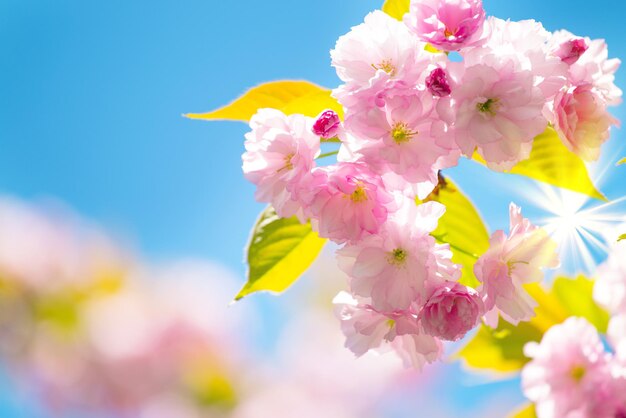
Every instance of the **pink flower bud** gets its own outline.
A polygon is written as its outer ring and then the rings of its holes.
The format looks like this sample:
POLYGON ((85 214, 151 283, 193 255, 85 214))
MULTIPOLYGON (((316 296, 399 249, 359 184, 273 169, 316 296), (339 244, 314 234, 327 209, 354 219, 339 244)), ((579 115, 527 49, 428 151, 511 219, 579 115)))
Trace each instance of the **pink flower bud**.
POLYGON ((443 97, 450 95, 451 89, 447 79, 447 75, 444 69, 437 67, 439 68, 434 69, 426 79, 426 85, 429 90, 434 96, 443 97))
POLYGON ((336 112, 332 110, 326 110, 319 115, 316 120, 313 127, 313 133, 323 138, 327 139, 335 137, 339 131, 341 124, 340 118, 336 112))
POLYGON ((478 324, 480 316, 484 313, 483 303, 478 293, 472 289, 455 282, 445 282, 436 289, 425 304, 420 314, 421 323, 426 333, 445 340, 454 341, 459 340, 470 330, 478 324))
POLYGON ((561 44, 557 51, 555 53, 562 61, 569 65, 571 65, 578 61, 580 57, 589 47, 584 39, 580 38, 576 39, 572 39, 561 44))

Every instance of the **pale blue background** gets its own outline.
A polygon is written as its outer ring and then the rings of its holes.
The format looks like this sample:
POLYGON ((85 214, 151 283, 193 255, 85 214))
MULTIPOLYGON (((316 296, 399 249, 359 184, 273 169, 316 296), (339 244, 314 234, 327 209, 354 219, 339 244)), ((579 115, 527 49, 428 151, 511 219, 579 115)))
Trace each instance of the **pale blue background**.
MULTIPOLYGON (((264 81, 280 79, 307 79, 332 88, 338 81, 329 63, 329 52, 337 38, 382 3, 376 0, 256 1, 179 0, 175 1, 0 0, 0 192, 31 200, 52 197, 60 199, 80 213, 124 237, 154 260, 190 255, 218 260, 243 276, 242 251, 250 227, 262 206, 253 202, 253 187, 244 181, 239 167, 246 125, 236 123, 208 123, 183 119, 180 113, 210 110, 232 100, 246 89, 264 81)), ((488 13, 503 18, 541 20, 549 30, 567 28, 577 34, 608 39, 612 57, 626 57, 624 14, 626 7, 622 1, 542 0, 484 0, 488 13)), ((464 164, 451 172, 473 198, 493 229, 506 226, 508 201, 524 203, 517 192, 531 181, 496 176, 473 164, 464 164)), ((492 386, 467 387, 452 377, 439 390, 450 392, 443 401, 469 414, 473 405, 490 400, 492 386)), ((27 417, 35 415, 25 400, 18 401, 6 381, 0 389, 0 417, 27 417)), ((267 311, 267 331, 259 346, 271 348, 272 338, 283 323, 280 306, 273 297, 259 296, 257 300, 267 311)), ((624 194, 624 171, 616 171, 602 189, 610 198, 624 194)), ((504 386, 513 404, 522 400, 514 382, 504 386)), ((622 150, 623 133, 615 130, 611 148, 622 150)), ((618 75, 618 85, 625 86, 625 70, 618 75)), ((624 121, 624 107, 613 112, 624 121)))

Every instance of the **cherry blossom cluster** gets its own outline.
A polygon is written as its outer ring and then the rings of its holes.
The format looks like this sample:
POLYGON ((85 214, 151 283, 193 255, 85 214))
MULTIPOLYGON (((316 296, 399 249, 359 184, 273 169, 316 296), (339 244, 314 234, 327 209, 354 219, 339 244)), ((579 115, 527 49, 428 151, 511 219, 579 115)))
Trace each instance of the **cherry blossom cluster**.
POLYGON ((486 16, 480 0, 413 0, 402 22, 380 11, 371 12, 362 23, 340 38, 330 56, 342 84, 332 92, 343 108, 344 117, 329 109, 313 119, 299 114, 287 115, 276 109, 261 109, 250 119, 251 130, 246 136, 243 170, 246 178, 256 185, 256 200, 270 203, 281 217, 297 216, 302 222, 310 221, 315 232, 341 246, 337 253, 340 268, 349 275, 349 293, 342 293, 335 299, 348 347, 357 355, 389 345, 411 365, 418 367, 441 356, 441 341, 459 340, 482 319, 494 326, 500 317, 514 324, 532 317, 535 303, 522 287, 524 283, 542 280, 542 268, 558 266, 554 241, 521 216, 520 209, 512 204, 510 234, 498 231, 491 237, 489 250, 478 259, 473 270, 481 285, 476 290, 460 284, 461 267, 451 261, 450 245, 440 244, 432 234, 446 208, 429 197, 439 182, 440 171, 455 166, 461 156, 472 158, 477 153, 492 170, 503 171, 528 158, 535 138, 552 125, 567 148, 588 160, 595 160, 615 121, 606 108, 620 102, 621 92, 612 82, 620 60, 608 59, 606 43, 563 32, 550 33, 534 20, 515 22, 486 16), (317 165, 321 145, 340 143, 335 164, 317 165))
POLYGON ((538 418, 567 417, 592 418, 615 418, 626 417, 626 245, 622 244, 616 247, 605 264, 599 267, 596 273, 597 279, 594 289, 594 299, 607 309, 611 315, 607 334, 610 351, 605 348, 605 344, 597 329, 584 318, 572 317, 548 330, 540 343, 530 342, 525 347, 525 354, 532 359, 522 370, 522 384, 526 397, 535 403, 538 418))

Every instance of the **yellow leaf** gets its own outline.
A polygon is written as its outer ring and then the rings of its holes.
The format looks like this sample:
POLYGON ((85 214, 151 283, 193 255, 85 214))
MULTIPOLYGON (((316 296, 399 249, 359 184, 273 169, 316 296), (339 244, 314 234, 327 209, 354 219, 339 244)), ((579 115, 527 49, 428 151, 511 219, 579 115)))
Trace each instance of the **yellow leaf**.
MULTIPOLYGON (((555 186, 581 193, 600 200, 607 201, 606 197, 597 190, 589 176, 585 163, 576 155, 567 149, 562 143, 554 129, 549 127, 545 132, 535 138, 530 158, 518 163, 509 173, 526 176, 555 186)), ((484 160, 475 153, 474 159, 484 164, 484 160)))
POLYGON ((479 213, 472 203, 450 179, 440 176, 439 184, 425 201, 437 201, 446 206, 446 213, 440 218, 438 226, 433 235, 441 242, 450 244, 453 255, 452 260, 463 266, 461 283, 476 288, 479 284, 473 272, 473 266, 479 256, 486 252, 489 247, 489 235, 486 227, 479 213))
POLYGON ((623 158, 619 160, 616 164, 618 166, 624 164, 626 164, 626 158, 623 158))
POLYGON ((395 18, 402 21, 404 14, 408 12, 410 4, 410 0, 385 0, 385 1, 382 7, 382 11, 395 18))
POLYGON ((618 238, 618 242, 624 240, 626 240, 626 234, 621 234, 618 238))
POLYGON ((509 418, 537 418, 537 417, 534 404, 528 404, 528 405, 515 412, 511 414, 509 418))
POLYGON ((306 81, 277 81, 263 84, 253 88, 231 103, 219 109, 206 113, 190 113, 183 116, 194 119, 213 120, 227 120, 248 122, 253 115, 261 108, 272 108, 281 110, 287 114, 300 113, 312 117, 327 109, 333 109, 342 117, 343 109, 330 95, 330 90, 306 81))
POLYGON ((540 341, 544 332, 554 323, 559 323, 566 319, 566 313, 552 310, 552 305, 558 306, 558 302, 538 285, 526 287, 534 298, 541 300, 540 305, 536 312, 536 316, 530 322, 521 322, 515 327, 501 318, 496 329, 482 325, 471 341, 459 351, 458 356, 462 358, 467 366, 477 369, 493 371, 503 373, 510 373, 518 371, 530 360, 523 355, 523 346, 530 341, 540 341))
POLYGON ((571 316, 583 317, 595 326, 601 332, 605 332, 609 318, 607 313, 594 302, 592 297, 593 281, 580 275, 576 280, 563 277, 555 279, 551 291, 546 291, 541 285, 534 283, 524 286, 529 294, 538 304, 536 311, 536 316, 527 322, 522 322, 514 326, 500 318, 498 326, 495 330, 483 325, 472 339, 458 354, 470 368, 480 369, 508 373, 518 371, 530 360, 523 355, 523 348, 526 343, 532 341, 541 341, 544 333, 554 325, 561 323, 571 316))
POLYGON ((248 273, 248 278, 247 282, 234 299, 238 300, 251 293, 259 291, 281 292, 285 290, 298 279, 317 257, 326 241, 312 231, 310 224, 301 224, 296 217, 288 218, 281 218, 277 215, 272 207, 268 207, 262 213, 253 229, 247 251, 248 273))

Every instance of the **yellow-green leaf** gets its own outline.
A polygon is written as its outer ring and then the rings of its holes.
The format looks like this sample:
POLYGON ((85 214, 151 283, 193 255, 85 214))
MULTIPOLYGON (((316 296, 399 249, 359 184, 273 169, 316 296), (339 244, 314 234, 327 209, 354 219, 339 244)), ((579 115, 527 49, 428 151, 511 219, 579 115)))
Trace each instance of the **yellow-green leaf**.
POLYGON ((540 304, 536 311, 536 315, 530 322, 521 322, 515 327, 501 318, 496 329, 482 325, 474 337, 458 354, 470 368, 494 371, 504 373, 510 373, 518 371, 530 360, 524 356, 523 347, 528 341, 540 341, 545 331, 553 325, 564 321, 568 316, 554 296, 545 291, 541 286, 535 284, 526 288, 529 292, 540 304))
POLYGON ((537 418, 536 412, 534 404, 528 404, 528 405, 511 414, 509 418, 537 418))
POLYGON ((261 291, 281 292, 285 290, 300 277, 316 258, 321 250, 326 240, 319 237, 311 228, 310 224, 301 224, 296 217, 288 218, 280 218, 272 207, 268 207, 261 214, 253 229, 247 251, 248 273, 247 282, 234 299, 238 300, 251 293, 261 291))
MULTIPOLYGON (((566 148, 561 141, 553 128, 549 127, 545 132, 535 138, 530 158, 518 163, 509 173, 526 176, 552 185, 585 194, 591 197, 605 201, 606 197, 596 188, 589 176, 588 170, 583 160, 566 148)), ((485 161, 475 153, 474 159, 483 163, 485 161)))
POLYGON ((618 238, 618 242, 626 239, 626 234, 621 234, 618 238))
POLYGON ((517 372, 530 360, 523 355, 523 346, 530 341, 540 341, 544 333, 552 326, 561 323, 571 316, 583 317, 595 326, 601 332, 605 332, 609 318, 608 314, 593 301, 592 293, 593 289, 593 281, 580 275, 576 280, 563 277, 555 279, 551 291, 546 291, 538 284, 525 285, 525 288, 537 303, 536 316, 527 322, 522 322, 516 327, 500 318, 498 326, 495 330, 483 325, 474 337, 458 354, 469 367, 500 372, 517 372))
POLYGON ((426 200, 438 201, 446 206, 446 211, 439 221, 438 227, 432 234, 441 242, 450 244, 453 255, 452 260, 463 266, 461 283, 475 288, 479 284, 473 272, 473 266, 479 256, 486 252, 489 246, 489 235, 486 227, 479 213, 472 203, 450 179, 440 176, 439 184, 426 200))
POLYGON ((626 158, 623 158, 619 160, 616 164, 616 165, 620 166, 618 165, 626 164, 626 158))
POLYGON ((408 12, 410 4, 410 0, 385 0, 385 1, 382 7, 382 11, 395 18, 402 21, 404 14, 408 12))
POLYGON ((343 110, 336 100, 330 96, 330 90, 307 81, 277 81, 263 84, 253 88, 231 103, 214 111, 203 113, 190 113, 183 116, 194 119, 213 120, 227 120, 247 122, 261 108, 272 108, 281 110, 287 114, 300 113, 312 117, 327 109, 333 109, 342 116, 343 110))
POLYGON ((592 297, 594 282, 591 280, 581 275, 575 279, 571 279, 563 277, 558 278, 553 282, 552 292, 559 300, 570 316, 576 316, 585 318, 602 333, 606 332, 609 320, 609 316, 607 312, 596 304, 592 297))

